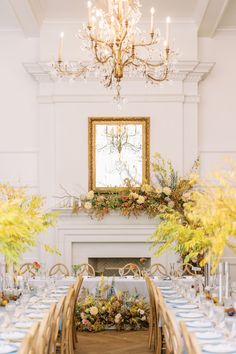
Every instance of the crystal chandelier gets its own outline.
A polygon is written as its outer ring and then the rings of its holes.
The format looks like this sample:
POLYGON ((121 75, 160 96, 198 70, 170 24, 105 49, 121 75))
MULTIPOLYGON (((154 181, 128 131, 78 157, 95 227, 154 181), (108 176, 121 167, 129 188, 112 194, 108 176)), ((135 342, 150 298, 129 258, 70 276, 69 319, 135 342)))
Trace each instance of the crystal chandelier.
POLYGON ((168 80, 169 74, 172 70, 174 51, 170 48, 169 41, 169 33, 170 17, 166 18, 166 28, 165 39, 161 37, 159 29, 156 28, 154 19, 155 13, 155 9, 151 7, 150 14, 150 27, 148 31, 143 31, 137 26, 140 21, 141 15, 141 6, 139 0, 107 0, 107 4, 106 9, 100 9, 93 5, 92 1, 88 1, 88 24, 83 26, 82 30, 79 31, 79 36, 82 40, 82 49, 88 50, 92 60, 91 62, 64 62, 62 56, 63 41, 64 34, 61 33, 59 52, 57 61, 52 64, 54 73, 60 77, 66 77, 74 79, 79 77, 86 78, 90 73, 94 73, 96 77, 100 76, 101 81, 105 87, 110 87, 115 89, 115 100, 121 101, 121 81, 126 77, 130 77, 137 76, 143 78, 148 82, 155 83, 159 83, 168 80))

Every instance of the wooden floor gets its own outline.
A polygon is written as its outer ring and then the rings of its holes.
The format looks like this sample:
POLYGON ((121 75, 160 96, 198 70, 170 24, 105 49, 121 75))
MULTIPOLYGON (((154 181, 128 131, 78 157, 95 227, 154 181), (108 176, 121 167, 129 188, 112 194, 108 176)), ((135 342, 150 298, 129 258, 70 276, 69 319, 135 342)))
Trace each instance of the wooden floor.
POLYGON ((145 331, 120 331, 122 332, 114 331, 106 331, 102 332, 96 333, 79 332, 78 337, 78 343, 77 347, 76 354, 150 354, 147 343, 148 341, 147 337, 149 332, 145 331))

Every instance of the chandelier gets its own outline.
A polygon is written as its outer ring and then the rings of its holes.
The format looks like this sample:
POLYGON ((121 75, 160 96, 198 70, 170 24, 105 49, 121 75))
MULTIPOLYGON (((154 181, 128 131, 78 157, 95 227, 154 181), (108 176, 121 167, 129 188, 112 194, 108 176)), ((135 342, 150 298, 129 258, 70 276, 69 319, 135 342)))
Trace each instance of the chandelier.
POLYGON ((139 0, 107 0, 107 4, 106 9, 98 8, 93 5, 92 1, 88 1, 88 23, 78 32, 78 36, 82 39, 82 45, 81 49, 86 49, 92 57, 91 62, 64 62, 62 53, 64 36, 61 32, 58 60, 52 64, 54 73, 58 77, 67 77, 73 79, 80 78, 87 78, 92 72, 97 77, 99 76, 105 87, 115 89, 115 101, 121 101, 121 83, 124 78, 131 78, 134 76, 144 78, 146 82, 159 83, 168 80, 169 74, 172 71, 174 52, 170 47, 169 40, 169 35, 170 17, 166 18, 166 29, 165 38, 161 37, 159 29, 155 25, 155 8, 150 8, 150 27, 147 31, 143 31, 137 26, 141 18, 140 4, 139 0))

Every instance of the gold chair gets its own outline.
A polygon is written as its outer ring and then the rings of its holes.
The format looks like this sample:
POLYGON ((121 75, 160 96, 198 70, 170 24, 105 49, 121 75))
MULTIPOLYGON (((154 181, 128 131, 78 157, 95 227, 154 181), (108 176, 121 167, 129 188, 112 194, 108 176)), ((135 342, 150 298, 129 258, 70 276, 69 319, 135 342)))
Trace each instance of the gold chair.
MULTIPOLYGON (((158 318, 159 323, 161 323, 162 328, 161 332, 159 326, 157 326, 158 333, 157 336, 157 348, 156 353, 161 353, 162 349, 164 349, 166 354, 183 354, 183 345, 180 333, 175 320, 171 312, 167 308, 164 302, 164 300, 159 289, 157 287, 154 292, 155 304, 157 308, 158 318), (162 347, 164 343, 164 348, 162 347)), ((154 288, 156 286, 153 284, 154 288)))
POLYGON ((29 263, 25 263, 21 265, 19 270, 18 271, 18 275, 23 275, 27 273, 30 273, 28 274, 32 277, 35 277, 36 275, 36 270, 33 263, 27 262, 29 263))
POLYGON ((92 265, 88 264, 89 263, 79 264, 80 267, 77 273, 77 275, 81 275, 86 274, 89 276, 91 276, 95 277, 95 271, 92 265))
POLYGON ((53 317, 53 324, 52 333, 51 337, 50 342, 49 354, 57 353, 56 352, 60 325, 60 322, 62 319, 63 310, 66 297, 65 296, 61 298, 57 304, 56 307, 53 317))
POLYGON ((187 327, 185 323, 182 321, 180 321, 179 324, 181 333, 183 337, 187 354, 201 354, 202 352, 196 338, 195 334, 190 332, 187 327))
POLYGON ((65 300, 63 313, 62 330, 61 340, 60 347, 60 354, 72 354, 74 353, 73 342, 73 336, 72 331, 74 310, 73 306, 74 306, 73 300, 75 295, 75 290, 72 286, 69 290, 65 300))
POLYGON ((69 271, 67 267, 62 263, 58 263, 51 267, 51 269, 49 271, 49 276, 53 276, 59 274, 63 275, 64 276, 69 276, 69 271))
POLYGON ((157 328, 156 330, 157 324, 157 316, 155 302, 152 284, 150 278, 145 273, 144 277, 146 284, 148 292, 150 305, 149 322, 148 345, 151 350, 153 340, 154 338, 154 349, 156 346, 156 334, 157 328))
POLYGON ((190 275, 194 275, 201 274, 201 270, 196 270, 194 269, 193 271, 193 265, 189 263, 184 263, 182 264, 178 267, 178 268, 175 273, 176 273, 176 276, 190 275))
POLYGON ((40 325, 39 329, 36 343, 37 347, 37 354, 48 354, 49 352, 53 330, 53 318, 56 307, 56 304, 52 304, 49 311, 46 313, 41 322, 40 325))
POLYGON ((140 278, 141 274, 141 271, 139 267, 134 263, 129 263, 127 264, 123 267, 124 271, 123 275, 125 276, 129 274, 138 275, 140 278))
POLYGON ((153 264, 150 268, 149 271, 150 275, 156 275, 167 276, 169 275, 166 268, 162 264, 158 263, 155 263, 157 264, 153 264))
POLYGON ((75 349, 77 341, 76 328, 75 317, 76 319, 76 311, 77 301, 81 287, 83 282, 83 278, 82 274, 80 274, 76 281, 74 285, 75 295, 74 293, 73 306, 73 315, 72 328, 73 344, 73 348, 75 349))
POLYGON ((38 354, 37 350, 36 341, 36 337, 37 339, 40 324, 39 322, 35 322, 31 328, 21 344, 18 354, 38 354))

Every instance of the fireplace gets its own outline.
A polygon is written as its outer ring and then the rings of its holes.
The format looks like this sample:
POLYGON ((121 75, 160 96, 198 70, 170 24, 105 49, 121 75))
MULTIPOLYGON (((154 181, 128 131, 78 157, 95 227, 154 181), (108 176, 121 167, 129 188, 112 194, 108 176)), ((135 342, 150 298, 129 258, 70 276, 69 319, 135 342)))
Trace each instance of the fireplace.
POLYGON ((133 263, 139 266, 141 270, 142 268, 148 269, 151 265, 151 258, 145 258, 145 262, 140 261, 140 258, 130 257, 123 258, 119 257, 111 257, 113 258, 106 257, 100 258, 96 258, 92 257, 94 258, 88 258, 88 263, 92 265, 95 270, 96 275, 115 276, 119 276, 119 268, 121 268, 125 266, 125 265, 129 263, 133 263))

